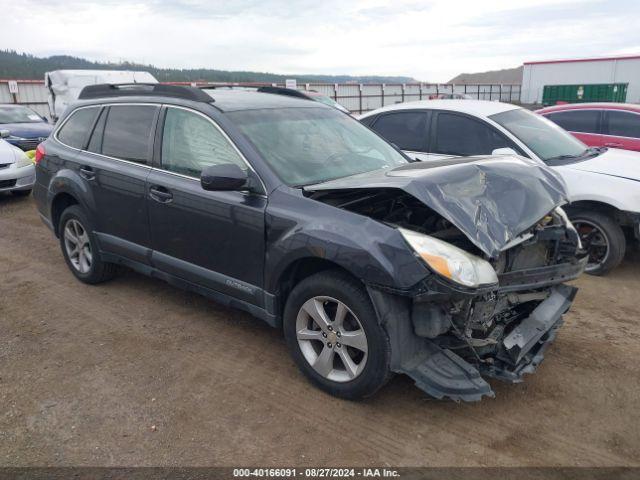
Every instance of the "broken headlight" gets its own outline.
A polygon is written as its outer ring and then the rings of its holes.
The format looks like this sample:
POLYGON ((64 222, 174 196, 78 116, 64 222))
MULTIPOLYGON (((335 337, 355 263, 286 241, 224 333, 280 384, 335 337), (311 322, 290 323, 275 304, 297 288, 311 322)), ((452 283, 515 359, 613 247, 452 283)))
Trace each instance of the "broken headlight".
POLYGON ((494 284, 498 282, 497 274, 489 262, 441 240, 409 230, 399 228, 400 232, 411 247, 429 266, 433 270, 439 274, 459 284, 469 287, 477 287, 481 285, 494 284))

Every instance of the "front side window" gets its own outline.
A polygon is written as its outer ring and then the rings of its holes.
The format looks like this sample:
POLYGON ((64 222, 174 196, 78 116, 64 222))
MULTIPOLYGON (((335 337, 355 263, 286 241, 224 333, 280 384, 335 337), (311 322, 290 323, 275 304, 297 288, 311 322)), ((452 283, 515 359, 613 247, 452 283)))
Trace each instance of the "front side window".
POLYGON ((438 113, 437 122, 435 144, 431 149, 434 153, 460 156, 489 155, 496 149, 503 148, 513 148, 511 144, 498 133, 495 129, 484 123, 465 116, 447 113, 438 113))
POLYGON ((628 112, 618 111, 611 111, 608 112, 608 135, 636 138, 640 138, 640 115, 628 112))
POLYGON ((102 154, 121 159, 141 163, 148 163, 152 141, 154 122, 158 107, 149 105, 111 105, 106 120, 102 142, 102 154))
POLYGON ((264 159, 284 182, 292 186, 308 185, 357 174, 406 164, 408 160, 385 141, 356 120, 334 109, 319 107, 281 108, 237 111, 227 114, 259 152, 264 159))
POLYGON ((542 160, 545 161, 562 157, 580 157, 587 149, 586 145, 554 123, 542 116, 520 108, 518 108, 490 116, 489 118, 499 124, 522 142, 542 160))
POLYGON ((394 113, 383 114, 373 125, 372 129, 402 150, 415 151, 423 151, 426 137, 426 124, 427 114, 423 112, 398 112, 394 113))
POLYGON ((217 127, 213 125, 211 121, 200 115, 186 110, 168 107, 164 124, 162 146, 162 167, 166 170, 189 176, 199 177, 203 169, 208 166, 229 163, 233 163, 246 170, 247 166, 241 157, 217 127))
POLYGON ((568 131, 582 133, 600 134, 599 122, 600 116, 600 111, 594 110, 572 110, 570 111, 556 112, 544 115, 549 119, 563 128, 568 131))
POLYGON ((92 107, 90 108, 81 108, 73 112, 57 133, 57 137, 60 142, 68 146, 82 150, 85 146, 97 115, 100 109, 99 107, 92 107))

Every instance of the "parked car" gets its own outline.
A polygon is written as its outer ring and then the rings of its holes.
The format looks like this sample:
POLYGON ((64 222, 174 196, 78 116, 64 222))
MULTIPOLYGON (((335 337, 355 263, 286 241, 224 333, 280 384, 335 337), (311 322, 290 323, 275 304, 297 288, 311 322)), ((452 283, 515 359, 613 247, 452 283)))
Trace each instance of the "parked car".
POLYGON ((48 123, 47 119, 41 116, 31 109, 23 105, 5 104, 0 104, 0 130, 8 132, 8 135, 2 137, 9 143, 18 147, 24 151, 33 150, 40 143, 46 139, 52 130, 52 126, 48 123))
POLYGON ((471 155, 514 154, 544 162, 561 175, 567 185, 571 203, 565 210, 580 234, 583 245, 589 252, 588 273, 599 275, 607 273, 621 262, 625 254, 627 239, 634 241, 640 237, 640 153, 610 148, 590 148, 552 122, 540 116, 514 105, 496 102, 470 100, 464 102, 440 100, 399 104, 383 108, 363 115, 361 121, 406 152, 410 157, 429 162, 439 162, 446 158, 471 155))
POLYGON ((160 85, 135 88, 107 85, 86 87, 52 134, 37 150, 37 182, 33 193, 41 217, 59 238, 62 254, 72 273, 83 283, 98 283, 112 278, 120 264, 249 312, 282 330, 298 368, 318 387, 339 397, 358 398, 374 394, 396 372, 412 376, 418 387, 434 397, 470 400, 493 394, 487 376, 516 383, 539 364, 577 290, 563 283, 580 275, 587 260, 580 252, 578 236, 560 207, 568 200, 560 177, 541 163, 514 156, 450 161, 446 167, 414 162, 354 119, 322 104, 282 95, 224 89, 204 91, 188 87, 160 85))
MULTIPOLYGON (((0 138, 0 192, 10 192, 16 196, 24 196, 29 195, 35 181, 35 168, 33 163, 23 151, 0 138)), ((9 134, 5 131, 0 131, 3 138, 9 134)))
POLYGON ((579 104, 567 104, 554 106, 542 109, 535 112, 544 116, 568 131, 587 145, 597 147, 609 147, 636 151, 640 151, 640 105, 620 103, 583 103, 579 104))

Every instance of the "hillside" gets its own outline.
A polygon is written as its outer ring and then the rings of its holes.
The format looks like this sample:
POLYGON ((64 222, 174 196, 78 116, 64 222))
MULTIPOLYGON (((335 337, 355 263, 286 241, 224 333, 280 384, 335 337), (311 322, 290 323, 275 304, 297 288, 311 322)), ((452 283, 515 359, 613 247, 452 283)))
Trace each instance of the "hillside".
POLYGON ((0 50, 0 79, 44 79, 44 72, 62 69, 77 69, 142 70, 150 72, 160 81, 205 81, 228 82, 283 82, 288 78, 295 78, 301 83, 307 82, 330 83, 407 83, 417 81, 409 77, 330 75, 318 75, 308 74, 284 75, 262 72, 240 71, 228 71, 205 68, 195 69, 168 69, 127 62, 115 64, 111 63, 95 62, 81 58, 63 55, 48 57, 44 58, 8 50, 0 50))
POLYGON ((521 84, 522 80, 523 66, 514 68, 476 73, 462 73, 450 80, 448 83, 463 84, 501 83, 506 84, 512 83, 521 84))

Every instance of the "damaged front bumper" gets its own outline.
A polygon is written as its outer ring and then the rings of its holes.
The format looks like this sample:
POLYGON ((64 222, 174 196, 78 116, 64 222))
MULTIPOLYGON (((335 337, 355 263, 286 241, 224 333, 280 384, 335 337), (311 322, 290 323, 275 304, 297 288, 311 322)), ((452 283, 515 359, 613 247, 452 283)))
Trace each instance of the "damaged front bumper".
POLYGON ((436 313, 447 294, 431 290, 409 297, 369 286, 369 292, 381 322, 389 336, 392 353, 391 370, 409 375, 422 390, 437 399, 448 398, 457 401, 478 401, 484 396, 494 397, 494 392, 484 378, 494 378, 513 383, 520 382, 524 374, 533 372, 543 359, 545 351, 555 338, 558 329, 563 323, 563 314, 568 311, 576 295, 577 288, 560 283, 577 277, 583 271, 587 258, 576 263, 510 273, 500 277, 500 285, 493 294, 504 298, 515 293, 525 300, 527 295, 539 295, 542 291, 545 297, 524 317, 511 322, 506 329, 492 339, 492 346, 489 354, 477 354, 473 347, 473 356, 460 354, 441 342, 438 337, 417 327, 415 319, 416 306, 415 299, 419 298, 420 305, 428 307, 418 312, 431 320, 437 317, 436 313))

